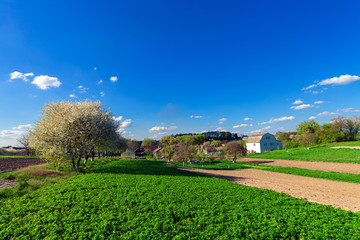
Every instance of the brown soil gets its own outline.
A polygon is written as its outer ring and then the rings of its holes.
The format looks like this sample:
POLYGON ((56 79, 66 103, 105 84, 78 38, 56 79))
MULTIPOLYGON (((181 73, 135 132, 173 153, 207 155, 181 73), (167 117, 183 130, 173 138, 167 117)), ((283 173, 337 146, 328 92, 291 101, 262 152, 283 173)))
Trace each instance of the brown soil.
POLYGON ((339 146, 335 147, 330 147, 336 149, 342 148, 351 149, 360 149, 360 146, 339 146))
POLYGON ((289 160, 271 159, 263 159, 245 158, 241 158, 240 162, 244 162, 263 165, 277 166, 286 167, 292 167, 308 169, 313 170, 328 171, 348 173, 356 174, 360 174, 360 164, 352 163, 344 163, 326 162, 322 162, 300 161, 289 160))
POLYGON ((38 158, 0 158, 0 173, 13 171, 18 169, 33 165, 42 164, 47 162, 43 160, 38 158))
POLYGON ((12 187, 16 185, 18 183, 16 182, 15 182, 3 179, 0 179, 0 190, 3 190, 1 189, 12 187))
POLYGON ((356 212, 360 211, 360 184, 335 181, 308 177, 272 172, 254 169, 226 170, 214 170, 192 169, 182 169, 189 171, 211 176, 222 178, 232 182, 254 187, 268 189, 288 194, 295 197, 308 199, 308 201, 328 205, 346 210, 350 210, 356 212))

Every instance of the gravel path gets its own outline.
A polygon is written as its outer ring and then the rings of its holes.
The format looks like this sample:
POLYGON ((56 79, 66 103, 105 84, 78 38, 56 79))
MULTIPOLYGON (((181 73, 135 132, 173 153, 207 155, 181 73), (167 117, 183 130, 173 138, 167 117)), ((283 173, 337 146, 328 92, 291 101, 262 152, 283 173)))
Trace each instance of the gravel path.
POLYGON ((288 167, 292 167, 308 169, 313 170, 330 171, 337 172, 357 174, 360 174, 360 164, 352 163, 344 163, 326 162, 322 162, 300 161, 291 160, 269 159, 262 159, 246 158, 242 158, 238 161, 243 162, 252 163, 256 164, 265 165, 275 166, 288 167))
POLYGON ((337 147, 332 147, 330 148, 338 149, 342 148, 351 149, 360 149, 360 146, 335 146, 337 147))
POLYGON ((182 169, 188 171, 200 173, 206 175, 222 178, 237 183, 249 186, 273 190, 278 192, 282 192, 298 198, 306 198, 308 201, 328 205, 346 210, 350 210, 356 212, 360 211, 360 184, 335 181, 308 177, 272 172, 254 169, 226 170, 214 170, 192 169, 182 169))

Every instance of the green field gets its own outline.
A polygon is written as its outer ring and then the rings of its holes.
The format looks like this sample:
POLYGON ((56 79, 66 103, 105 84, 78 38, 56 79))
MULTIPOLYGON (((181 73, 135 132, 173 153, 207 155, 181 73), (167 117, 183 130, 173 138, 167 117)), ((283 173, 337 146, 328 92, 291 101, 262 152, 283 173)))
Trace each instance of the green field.
POLYGON ((280 150, 262 153, 260 154, 250 154, 246 157, 252 158, 275 159, 293 160, 310 161, 336 162, 360 163, 360 149, 334 149, 330 147, 339 146, 360 146, 360 140, 355 142, 348 142, 336 143, 320 146, 314 147, 310 147, 309 150, 303 147, 285 150, 280 150))
POLYGON ((161 162, 152 162, 144 160, 119 160, 107 164, 90 172, 70 177, 52 186, 40 189, 21 197, 5 198, 0 199, 0 239, 7 239, 173 239, 236 239, 240 238, 263 239, 315 238, 322 239, 341 239, 360 238, 360 214, 345 211, 295 198, 268 190, 259 189, 240 185, 216 178, 207 177, 169 167, 161 162))
POLYGON ((16 156, 0 156, 0 160, 2 158, 38 158, 38 156, 28 156, 18 155, 16 156))

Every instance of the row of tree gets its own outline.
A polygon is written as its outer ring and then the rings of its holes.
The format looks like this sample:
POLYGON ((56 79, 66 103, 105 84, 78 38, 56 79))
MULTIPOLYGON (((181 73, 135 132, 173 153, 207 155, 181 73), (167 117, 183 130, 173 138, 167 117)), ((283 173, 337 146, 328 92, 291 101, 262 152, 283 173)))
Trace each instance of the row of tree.
MULTIPOLYGON (((206 141, 195 143, 194 145, 192 141, 187 141, 188 139, 181 136, 176 137, 170 136, 166 136, 160 139, 160 143, 162 147, 161 152, 162 156, 166 158, 169 162, 173 160, 178 161, 183 163, 183 166, 186 161, 190 161, 195 159, 203 164, 206 159, 210 157, 209 152, 216 147, 216 142, 212 141, 206 141)), ((237 155, 246 155, 246 150, 244 142, 240 141, 233 141, 226 144, 222 150, 218 152, 219 157, 224 158, 226 153, 230 160, 230 157, 234 163, 237 159, 237 155)))
POLYGON ((345 141, 352 141, 356 140, 358 134, 360 129, 360 118, 355 116, 351 118, 339 117, 334 118, 330 123, 326 123, 321 125, 313 120, 309 121, 305 121, 297 125, 296 132, 287 132, 277 133, 277 139, 282 141, 284 148, 292 148, 300 146, 304 146, 308 147, 314 145, 345 141))

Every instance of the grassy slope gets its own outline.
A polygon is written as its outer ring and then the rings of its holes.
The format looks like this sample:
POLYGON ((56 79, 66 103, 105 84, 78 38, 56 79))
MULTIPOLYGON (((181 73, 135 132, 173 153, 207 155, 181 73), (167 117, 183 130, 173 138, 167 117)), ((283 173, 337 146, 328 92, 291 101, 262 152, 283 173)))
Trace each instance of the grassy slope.
POLYGON ((305 201, 271 191, 253 188, 232 183, 219 179, 201 176, 167 167, 163 163, 134 160, 121 160, 106 165, 92 173, 71 177, 57 184, 18 198, 0 200, 0 237, 6 239, 10 238, 33 239, 43 238, 54 239, 64 238, 129 239, 186 239, 190 238, 203 239, 266 238, 270 239, 289 238, 327 238, 346 239, 360 237, 360 214, 353 213, 305 201))
POLYGON ((284 150, 280 150, 258 154, 250 154, 246 157, 252 158, 275 159, 295 160, 310 161, 338 162, 360 163, 360 149, 333 149, 330 147, 337 146, 360 146, 360 141, 355 142, 351 142, 337 143, 321 146, 315 147, 311 147, 310 150, 301 147, 293 149, 284 150))
MULTIPOLYGON (((276 172, 296 175, 310 177, 319 178, 338 181, 356 183, 360 183, 360 178, 358 174, 343 173, 335 172, 329 172, 314 170, 303 169, 301 168, 283 167, 263 165, 248 163, 237 162, 235 163, 231 163, 231 167, 230 170, 237 169, 253 168, 263 170, 276 172)), ((222 162, 206 163, 202 167, 202 164, 190 164, 186 163, 185 166, 187 168, 194 168, 214 170, 229 170, 227 160, 222 162)), ((183 167, 181 163, 172 162, 172 164, 178 167, 183 167)))

